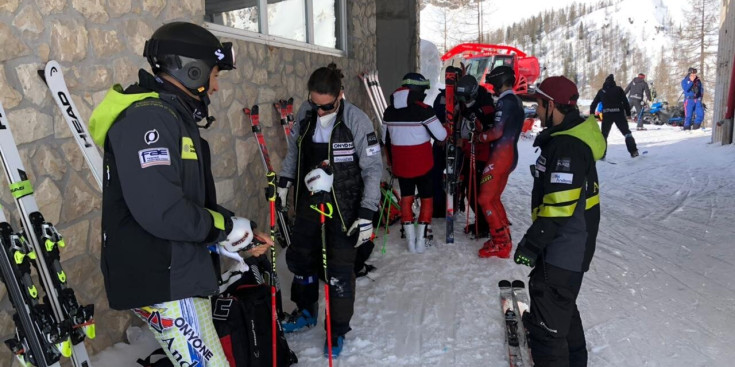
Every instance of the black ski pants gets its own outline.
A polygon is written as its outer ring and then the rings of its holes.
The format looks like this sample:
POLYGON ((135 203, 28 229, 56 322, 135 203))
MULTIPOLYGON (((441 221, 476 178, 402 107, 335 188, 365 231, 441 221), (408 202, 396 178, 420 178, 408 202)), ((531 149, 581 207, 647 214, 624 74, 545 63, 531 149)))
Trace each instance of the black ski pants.
MULTIPOLYGON (((636 143, 629 128, 625 114, 620 112, 610 112, 606 113, 603 113, 603 118, 601 128, 602 133, 607 144, 607 139, 613 124, 615 124, 621 133, 624 135, 626 147, 629 153, 637 151, 636 143)), ((606 147, 605 156, 608 149, 606 147)))
MULTIPOLYGON (((316 316, 319 293, 319 279, 324 280, 324 274, 322 256, 321 226, 319 222, 319 214, 308 208, 311 212, 298 213, 293 228, 292 244, 286 251, 286 261, 289 269, 294 275, 291 287, 291 299, 299 309, 306 309, 316 316)), ((333 219, 326 218, 325 231, 329 283, 332 335, 336 337, 345 334, 351 330, 349 324, 354 312, 355 288, 355 278, 354 269, 357 250, 355 246, 357 239, 357 234, 348 237, 343 231, 340 220, 335 208, 333 219)))
POLYGON ((530 274, 529 289, 531 303, 529 312, 525 313, 523 319, 524 324, 530 335, 529 340, 533 359, 536 367, 582 367, 587 366, 587 353, 584 332, 576 301, 584 273, 566 270, 540 261, 530 274))

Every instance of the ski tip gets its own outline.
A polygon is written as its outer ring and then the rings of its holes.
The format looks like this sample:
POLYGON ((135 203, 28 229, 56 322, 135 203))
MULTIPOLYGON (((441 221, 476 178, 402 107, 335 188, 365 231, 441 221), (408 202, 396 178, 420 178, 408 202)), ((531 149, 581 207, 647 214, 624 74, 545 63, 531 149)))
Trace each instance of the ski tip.
POLYGON ((510 288, 512 287, 512 283, 508 280, 503 279, 505 280, 500 280, 498 284, 499 288, 510 288))
POLYGON ((243 111, 245 115, 250 116, 251 114, 251 110, 248 108, 243 108, 243 111))
POLYGON ((293 104, 294 100, 293 96, 292 98, 291 96, 288 100, 288 104, 293 104))
POLYGON ((520 280, 514 280, 512 283, 512 287, 515 288, 525 288, 525 284, 524 281, 520 280))
POLYGON ((252 114, 257 114, 259 113, 259 109, 258 105, 253 105, 252 109, 251 107, 252 114))

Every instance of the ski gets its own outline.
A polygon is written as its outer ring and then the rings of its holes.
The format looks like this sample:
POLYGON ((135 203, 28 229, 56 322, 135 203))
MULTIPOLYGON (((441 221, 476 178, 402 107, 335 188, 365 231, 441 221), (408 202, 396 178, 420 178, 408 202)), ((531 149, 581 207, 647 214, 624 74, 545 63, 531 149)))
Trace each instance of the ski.
MULTIPOLYGON (((259 146, 259 150, 263 164, 267 173, 275 173, 271 165, 269 155, 266 144, 259 122, 259 107, 255 105, 250 109, 246 108, 242 109, 246 116, 250 118, 254 135, 259 146)), ((277 239, 282 248, 287 248, 291 243, 291 232, 290 223, 287 216, 287 203, 280 203, 280 200, 277 200, 277 207, 279 208, 276 212, 278 220, 278 234, 277 239)))
POLYGON ((38 70, 39 75, 47 85, 75 139, 100 189, 102 188, 102 183, 103 161, 80 114, 73 101, 67 87, 60 65, 55 61, 51 59, 46 65, 44 70, 38 70))
POLYGON ((505 339, 508 350, 509 362, 510 367, 522 367, 526 366, 523 362, 521 355, 521 351, 519 339, 518 324, 518 312, 513 300, 513 292, 512 283, 508 280, 501 280, 498 284, 499 288, 501 309, 504 319, 505 339))
POLYGON ((530 308, 529 298, 525 288, 525 283, 521 280, 512 280, 512 291, 513 299, 517 312, 517 320, 520 325, 518 329, 520 331, 518 337, 521 356, 526 366, 533 366, 530 348, 528 341, 529 336, 524 324, 523 321, 523 317, 524 313, 528 312, 530 308))
POLYGON ((274 103, 274 107, 280 116, 280 123, 283 129, 287 143, 291 138, 291 130, 293 126, 294 121, 293 114, 293 98, 291 98, 287 100, 279 100, 278 102, 274 103))
POLYGON ((455 193, 458 175, 457 168, 459 151, 458 146, 460 139, 460 130, 458 126, 458 121, 455 121, 455 100, 454 102, 455 91, 458 75, 457 71, 449 69, 445 74, 446 82, 445 98, 446 104, 446 123, 450 130, 450 138, 446 145, 446 175, 445 179, 446 201, 446 244, 454 243, 454 215, 455 193))
MULTIPOLYGON (((62 325, 56 323, 48 305, 40 303, 38 290, 33 282, 31 272, 31 260, 36 260, 36 253, 28 248, 26 240, 21 234, 15 233, 5 217, 3 212, 0 208, 0 276, 6 288, 8 296, 15 312, 13 319, 15 326, 15 334, 12 338, 5 340, 5 344, 16 357, 22 366, 56 367, 60 365, 59 359, 62 355, 68 357, 72 354, 69 338, 70 325, 68 322, 62 325)), ((4 110, 0 104, 0 119, 4 119, 4 110)))
POLYGON ((71 360, 75 367, 92 367, 84 342, 85 337, 94 338, 95 334, 95 326, 93 318, 94 305, 80 306, 72 289, 68 286, 66 275, 60 264, 59 248, 65 247, 65 242, 59 233, 51 223, 45 221, 39 210, 33 194, 33 189, 28 178, 7 120, 4 111, 0 108, 0 158, 9 183, 11 194, 15 200, 25 235, 30 244, 30 251, 34 251, 36 269, 45 293, 44 304, 49 305, 56 321, 59 325, 72 324, 70 333, 72 348, 71 360))

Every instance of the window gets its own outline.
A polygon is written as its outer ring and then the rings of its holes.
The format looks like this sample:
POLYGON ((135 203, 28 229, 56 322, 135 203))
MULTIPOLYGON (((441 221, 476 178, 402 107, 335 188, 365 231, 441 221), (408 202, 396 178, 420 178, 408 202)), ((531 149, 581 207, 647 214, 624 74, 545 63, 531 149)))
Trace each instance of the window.
POLYGON ((345 56, 346 24, 346 0, 205 0, 205 16, 206 26, 216 34, 256 42, 340 56, 345 56))

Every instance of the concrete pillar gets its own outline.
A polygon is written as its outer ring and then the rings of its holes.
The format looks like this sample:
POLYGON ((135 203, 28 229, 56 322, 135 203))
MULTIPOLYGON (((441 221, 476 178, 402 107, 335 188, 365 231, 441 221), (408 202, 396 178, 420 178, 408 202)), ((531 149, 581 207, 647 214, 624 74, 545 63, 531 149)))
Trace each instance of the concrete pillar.
POLYGON ((376 0, 377 24, 377 65, 379 72, 380 82, 387 99, 390 93, 400 86, 400 82, 403 75, 408 72, 418 71, 419 67, 419 4, 418 0, 395 1, 391 0, 376 0))

